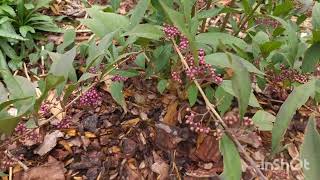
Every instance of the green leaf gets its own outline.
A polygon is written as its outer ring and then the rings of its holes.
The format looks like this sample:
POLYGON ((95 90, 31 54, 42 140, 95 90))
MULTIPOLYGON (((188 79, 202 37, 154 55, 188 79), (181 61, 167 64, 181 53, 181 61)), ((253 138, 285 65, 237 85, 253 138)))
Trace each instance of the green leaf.
POLYGON ((262 52, 265 57, 267 56, 273 51, 280 48, 282 44, 282 42, 278 41, 270 41, 263 43, 260 47, 261 52, 262 52))
POLYGON ((63 54, 48 52, 50 57, 51 58, 53 62, 50 68, 49 73, 51 73, 56 76, 63 76, 65 79, 66 82, 69 78, 70 79, 75 82, 76 80, 77 82, 77 78, 75 70, 73 66, 73 62, 76 56, 76 48, 74 48, 69 51, 63 54))
POLYGON ((41 95, 37 100, 34 107, 35 112, 38 112, 40 108, 42 103, 46 98, 48 95, 49 91, 54 89, 60 84, 64 82, 65 82, 65 80, 63 76, 55 76, 51 74, 49 74, 46 78, 44 82, 44 89, 41 93, 41 95))
POLYGON ((115 12, 120 6, 121 0, 111 0, 111 4, 112 8, 114 11, 115 12))
POLYGON ((246 14, 250 14, 250 13, 252 10, 252 8, 249 3, 248 0, 242 0, 242 5, 244 10, 246 14))
POLYGON ((0 83, 0 103, 2 103, 8 100, 8 95, 9 95, 7 90, 1 82, 0 83))
MULTIPOLYGON (((213 53, 215 54, 210 54, 206 56, 205 57, 206 63, 222 68, 232 68, 232 66, 228 59, 228 56, 224 53, 213 53)), ((246 68, 249 72, 255 73, 257 74, 264 75, 264 73, 258 69, 252 64, 248 61, 236 55, 232 54, 230 54, 231 58, 234 60, 240 61, 246 68)))
POLYGON ((307 83, 300 86, 296 87, 286 100, 282 105, 276 117, 276 120, 274 126, 272 130, 272 151, 273 153, 277 153, 280 148, 280 143, 282 139, 285 134, 291 120, 296 112, 296 110, 306 103, 310 96, 312 96, 315 92, 315 82, 317 82, 313 79, 307 83))
POLYGON ((131 30, 132 29, 137 25, 138 25, 143 18, 146 11, 150 2, 150 0, 139 0, 139 2, 138 3, 134 9, 132 14, 130 18, 130 24, 128 28, 129 29, 131 30))
POLYGON ((197 87, 194 83, 190 85, 187 90, 188 96, 188 98, 190 106, 192 106, 196 103, 198 94, 198 89, 197 87))
POLYGON ((192 12, 192 9, 196 1, 197 0, 181 0, 181 2, 183 6, 185 19, 186 19, 188 24, 190 24, 192 12))
POLYGON ((21 26, 20 28, 19 26, 19 31, 22 36, 25 37, 26 37, 26 36, 28 32, 35 33, 35 29, 33 27, 29 26, 21 26))
POLYGON ((74 44, 76 36, 76 33, 74 29, 70 29, 66 30, 63 36, 63 43, 58 46, 57 47, 57 52, 60 53, 64 53, 65 49, 66 48, 71 45, 74 44))
POLYGON ((207 86, 205 89, 205 94, 210 102, 213 103, 215 99, 215 93, 214 89, 210 86, 207 86))
POLYGON ((2 177, 9 176, 9 175, 2 172, 0 172, 0 177, 2 177))
POLYGON ((132 31, 127 32, 121 36, 135 36, 149 39, 158 40, 164 36, 164 34, 160 27, 158 26, 153 25, 149 24, 140 24, 136 26, 131 30, 132 31))
POLYGON ((290 0, 285 0, 285 2, 277 6, 276 7, 274 11, 273 10, 273 15, 276 16, 284 15, 284 16, 288 14, 294 7, 294 5, 292 1, 290 0))
POLYGON ((20 62, 19 58, 16 53, 17 52, 13 49, 12 45, 11 47, 7 41, 0 41, 0 46, 2 50, 5 54, 5 55, 14 60, 19 60, 19 62, 20 62))
POLYGON ((213 17, 217 15, 221 12, 222 8, 216 7, 214 8, 212 8, 208 10, 204 10, 197 13, 196 17, 200 20, 201 19, 209 18, 213 17))
MULTIPOLYGON (((233 96, 236 97, 237 97, 237 96, 234 91, 232 87, 232 82, 229 80, 224 80, 222 84, 219 86, 221 87, 228 93, 233 96)), ((260 106, 258 101, 255 96, 253 92, 252 91, 250 97, 249 101, 249 105, 253 107, 261 108, 261 106, 260 106)))
POLYGON ((301 161, 303 164, 303 172, 306 180, 315 180, 319 179, 320 175, 319 166, 320 168, 320 163, 319 158, 320 160, 320 153, 319 155, 320 149, 320 135, 319 135, 315 121, 315 116, 310 116, 309 121, 305 131, 304 140, 301 146, 301 150, 300 153, 301 157, 301 161))
POLYGON ((108 34, 109 33, 115 31, 119 29, 126 29, 129 25, 129 19, 125 16, 113 13, 103 12, 97 8, 91 8, 87 9, 87 11, 91 18, 92 19, 84 19, 80 20, 81 22, 82 23, 92 30, 94 34, 101 38, 108 34))
POLYGON ((223 175, 224 179, 229 180, 240 180, 241 178, 241 162, 239 153, 236 147, 232 141, 228 136, 224 134, 221 139, 220 142, 220 150, 223 156, 223 170, 224 168, 223 175))
POLYGON ((126 103, 125 101, 123 93, 123 83, 117 82, 113 82, 110 87, 110 91, 111 95, 116 102, 123 108, 126 113, 127 111, 126 103))
POLYGON ((0 9, 4 11, 10 15, 11 17, 11 18, 16 16, 15 10, 13 8, 6 4, 2 4, 0 7, 0 9))
POLYGON ((162 80, 160 80, 157 85, 157 90, 161 93, 159 94, 163 94, 163 93, 167 87, 168 85, 168 80, 164 79, 162 80))
POLYGON ((312 12, 312 25, 314 30, 319 30, 320 28, 320 18, 319 20, 320 14, 320 4, 319 2, 315 2, 312 12))
POLYGON ((135 64, 139 66, 141 68, 145 69, 145 57, 143 53, 141 53, 136 57, 135 61, 135 64))
POLYGON ((155 67, 155 71, 158 72, 159 72, 169 65, 169 61, 172 54, 172 45, 170 44, 166 44, 168 45, 158 46, 153 52, 153 58, 155 67))
MULTIPOLYGON (((220 115, 222 115, 226 112, 227 112, 230 107, 231 107, 233 98, 234 98, 234 95, 229 94, 227 91, 226 92, 222 86, 219 86, 216 91, 215 93, 216 101, 217 108, 220 113, 220 115)), ((230 89, 232 90, 231 86, 231 82, 230 85, 230 89)))
POLYGON ((172 22, 184 35, 188 36, 189 33, 187 29, 183 14, 172 9, 166 5, 167 4, 162 1, 164 0, 160 0, 160 3, 164 10, 167 14, 169 18, 172 22))
POLYGON ((251 93, 251 86, 250 75, 248 71, 242 63, 241 61, 236 60, 232 60, 231 59, 234 72, 232 79, 232 87, 237 97, 239 106, 239 112, 241 120, 243 118, 248 106, 251 93))
POLYGON ((318 64, 320 57, 320 43, 315 43, 317 44, 314 44, 310 47, 309 47, 305 53, 304 58, 302 64, 302 71, 305 72, 313 72, 315 69, 317 64, 318 64))
POLYGON ((252 118, 254 125, 257 126, 260 131, 271 131, 273 127, 273 123, 275 120, 275 116, 274 116, 268 112, 262 110, 258 110, 252 118))
POLYGON ((246 49, 248 45, 247 44, 246 42, 241 39, 226 33, 216 32, 209 32, 207 33, 202 33, 196 36, 196 42, 198 43, 207 44, 212 46, 216 49, 219 45, 221 41, 224 45, 228 45, 230 46, 235 45, 242 49, 246 49))

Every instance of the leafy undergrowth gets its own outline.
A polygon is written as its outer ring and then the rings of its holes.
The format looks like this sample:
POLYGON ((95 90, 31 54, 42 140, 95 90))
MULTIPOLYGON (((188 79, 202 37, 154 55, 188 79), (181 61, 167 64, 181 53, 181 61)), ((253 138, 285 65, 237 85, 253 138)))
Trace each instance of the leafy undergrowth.
POLYGON ((320 176, 318 170, 320 159, 318 153, 320 149, 319 122, 319 79, 320 73, 319 58, 320 6, 318 2, 308 1, 225 1, 166 0, 156 1, 152 0, 126 1, 113 0, 109 3, 104 1, 49 1, 7 0, 0 2, 0 73, 1 77, 0 88, 0 178, 5 179, 95 179, 224 179, 230 180, 247 179, 305 179, 318 180, 320 176))

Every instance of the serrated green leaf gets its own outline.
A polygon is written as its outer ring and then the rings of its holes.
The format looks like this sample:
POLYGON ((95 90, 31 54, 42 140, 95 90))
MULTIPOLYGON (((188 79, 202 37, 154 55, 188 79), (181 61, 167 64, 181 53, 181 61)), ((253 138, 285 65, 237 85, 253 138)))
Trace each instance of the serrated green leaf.
POLYGON ((235 60, 231 60, 234 73, 232 77, 232 88, 234 91, 237 97, 238 101, 240 118, 242 119, 243 118, 249 104, 249 101, 251 93, 251 86, 250 75, 248 71, 242 63, 241 61, 235 60))
POLYGON ((320 168, 320 160, 319 162, 320 156, 319 152, 320 150, 320 136, 315 122, 315 118, 316 117, 312 116, 309 119, 309 121, 305 131, 304 140, 301 146, 300 157, 301 155, 301 164, 303 169, 304 177, 307 180, 315 180, 319 179, 320 175, 319 166, 320 168))
MULTIPOLYGON (((215 54, 210 54, 206 56, 205 57, 206 63, 222 68, 232 68, 232 66, 228 59, 227 55, 224 53, 213 53, 215 54)), ((230 55, 233 60, 237 60, 241 62, 246 68, 249 72, 255 73, 257 74, 264 75, 264 73, 258 69, 252 64, 248 61, 236 55, 232 54, 230 54, 230 55)))
POLYGON ((224 168, 223 175, 224 179, 229 180, 240 180, 241 178, 241 162, 239 153, 236 147, 232 141, 228 136, 224 134, 221 139, 220 142, 220 150, 223 156, 223 170, 224 168))
POLYGON ((163 94, 163 93, 167 87, 168 85, 168 80, 164 79, 162 80, 160 80, 157 85, 157 90, 161 93, 159 94, 163 94))
POLYGON ((295 88, 282 105, 276 117, 276 120, 274 126, 272 130, 272 151, 273 153, 277 153, 280 148, 280 144, 282 139, 285 134, 288 127, 291 121, 291 120, 296 112, 296 110, 306 103, 310 96, 312 96, 315 92, 315 85, 316 81, 313 79, 307 83, 302 85, 295 88))
POLYGON ((136 26, 132 29, 132 30, 122 35, 125 36, 135 36, 149 39, 158 40, 164 36, 164 34, 162 30, 161 31, 161 27, 149 24, 140 24, 136 26))
POLYGON ((150 0, 140 0, 134 9, 132 14, 130 18, 130 24, 128 28, 129 29, 131 30, 132 29, 139 24, 141 20, 142 20, 147 9, 150 2, 150 0))
POLYGON ((188 98, 190 106, 192 106, 196 103, 198 94, 198 89, 197 87, 194 83, 190 85, 187 90, 188 96, 188 98))
POLYGON ((305 72, 313 72, 315 70, 316 66, 320 59, 320 43, 315 43, 317 44, 314 44, 310 47, 309 47, 305 53, 304 58, 302 64, 302 71, 305 72))
POLYGON ((258 110, 252 118, 254 125, 257 126, 260 131, 271 131, 273 127, 273 123, 275 120, 275 116, 274 116, 268 112, 262 110, 258 110))

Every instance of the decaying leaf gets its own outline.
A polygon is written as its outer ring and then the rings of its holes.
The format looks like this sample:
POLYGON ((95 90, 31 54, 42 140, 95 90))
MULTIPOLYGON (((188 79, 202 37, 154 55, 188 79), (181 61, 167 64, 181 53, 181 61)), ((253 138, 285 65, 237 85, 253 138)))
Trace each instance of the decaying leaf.
POLYGON ((160 175, 159 176, 158 178, 161 180, 164 180, 168 178, 169 172, 169 165, 162 159, 161 158, 159 155, 154 152, 153 151, 153 156, 155 163, 151 165, 151 170, 156 173, 160 175))
POLYGON ((167 112, 163 120, 163 122, 167 124, 172 126, 176 125, 178 119, 177 117, 177 113, 178 101, 174 101, 172 102, 171 102, 167 109, 167 112))
POLYGON ((44 141, 38 148, 34 150, 34 153, 39 154, 41 156, 45 155, 47 153, 53 149, 56 146, 58 138, 63 137, 64 135, 61 131, 57 130, 53 132, 49 134, 48 134, 44 137, 44 141))

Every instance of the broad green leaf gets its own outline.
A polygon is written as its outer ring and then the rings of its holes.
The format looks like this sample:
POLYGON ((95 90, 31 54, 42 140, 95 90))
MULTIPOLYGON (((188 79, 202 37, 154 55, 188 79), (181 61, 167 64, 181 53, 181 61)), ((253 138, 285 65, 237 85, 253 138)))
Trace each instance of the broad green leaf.
POLYGON ((315 43, 317 44, 314 44, 310 47, 309 47, 305 53, 304 58, 302 64, 302 71, 305 72, 313 72, 315 70, 316 66, 318 63, 320 59, 320 43, 315 43))
POLYGON ((320 14, 320 4, 319 2, 315 2, 315 4, 312 11, 312 25, 314 30, 319 30, 320 28, 320 18, 319 20, 320 14))
POLYGON ((154 67, 156 72, 159 72, 169 65, 169 61, 172 54, 172 45, 168 44, 166 45, 157 47, 153 52, 153 59, 155 67, 154 67))
POLYGON ((252 6, 251 8, 250 4, 248 0, 242 0, 242 5, 244 10, 246 14, 250 14, 252 10, 252 6))
POLYGON ((66 89, 64 90, 64 94, 62 102, 63 105, 66 105, 69 99, 69 98, 76 89, 78 87, 78 83, 74 83, 69 85, 68 85, 66 89))
MULTIPOLYGON (((219 86, 216 91, 215 94, 216 100, 216 104, 217 108, 220 113, 220 115, 222 115, 226 112, 227 112, 230 107, 231 107, 233 98, 234 98, 234 95, 229 94, 227 91, 226 92, 222 86, 219 86)), ((230 88, 232 91, 231 82, 230 84, 230 88)))
POLYGON ((213 46, 215 49, 219 46, 220 42, 221 42, 226 45, 233 46, 231 45, 235 45, 242 49, 246 49, 248 45, 247 44, 244 40, 241 39, 226 33, 216 32, 209 32, 207 33, 202 33, 196 36, 196 41, 197 43, 206 44, 213 46))
MULTIPOLYGON (((232 87, 232 83, 231 80, 224 80, 222 84, 219 86, 221 87, 228 93, 233 96, 236 97, 237 97, 237 96, 234 91, 232 87)), ((253 107, 261 108, 261 107, 253 92, 252 91, 250 97, 249 101, 249 105, 253 107)))
POLYGON ((161 93, 159 94, 163 94, 163 93, 167 87, 168 85, 168 80, 164 79, 162 80, 160 80, 157 85, 157 90, 161 93))
POLYGON ((97 77, 99 75, 95 74, 94 74, 86 72, 87 73, 81 74, 83 75, 79 78, 78 83, 84 82, 85 81, 94 77, 97 77))
POLYGON ((285 134, 288 127, 291 121, 291 120, 296 112, 296 110, 306 103, 310 96, 312 96, 315 92, 315 82, 317 82, 313 79, 307 83, 302 85, 295 88, 282 105, 276 117, 275 123, 273 128, 272 131, 272 151, 273 153, 277 153, 280 148, 280 144, 282 139, 285 134))
POLYGON ((190 85, 187 90, 188 96, 188 98, 190 106, 192 106, 196 103, 198 94, 198 89, 194 83, 190 85))
POLYGON ((239 153, 235 145, 232 141, 228 136, 224 134, 221 139, 220 142, 220 150, 223 156, 223 170, 224 168, 223 175, 224 179, 229 180, 240 180, 241 178, 241 162, 239 153))
POLYGON ((127 111, 126 104, 123 93, 123 83, 117 82, 113 82, 110 87, 110 91, 111 95, 116 102, 123 108, 125 112, 127 111))
POLYGON ((208 10, 204 10, 199 12, 200 13, 197 13, 196 17, 199 19, 209 18, 213 17, 217 15, 221 12, 222 9, 218 7, 214 7, 216 8, 212 8, 208 10))
POLYGON ((254 125, 257 126, 260 131, 271 131, 273 127, 273 123, 275 120, 275 116, 266 111, 260 110, 255 113, 255 114, 252 118, 254 125))
POLYGON ((2 177, 9 176, 9 175, 2 172, 0 172, 0 177, 2 177))
POLYGON ((76 56, 76 48, 74 48, 69 51, 63 54, 48 52, 50 57, 51 58, 53 62, 50 68, 49 73, 51 73, 56 76, 63 76, 65 79, 66 82, 69 79, 75 82, 77 79, 76 73, 74 68, 73 66, 73 62, 76 56))
POLYGON ((290 0, 285 0, 283 3, 277 6, 276 7, 274 11, 273 10, 273 14, 274 16, 278 16, 283 15, 284 16, 288 14, 294 7, 294 5, 292 1, 290 0))
POLYGON ((12 46, 11 47, 7 41, 0 41, 0 46, 5 55, 10 58, 14 60, 19 60, 20 63, 21 61, 19 59, 18 55, 17 55, 15 50, 14 50, 12 46))
POLYGON ((197 0, 181 0, 181 2, 183 6, 183 10, 185 18, 186 19, 188 24, 189 24, 191 20, 192 10, 193 7, 196 1, 197 0))
POLYGON ((273 51, 280 48, 282 44, 282 42, 278 41, 270 41, 263 43, 260 47, 261 52, 262 52, 265 57, 267 56, 273 51))
POLYGON ((35 29, 33 27, 29 26, 21 26, 20 28, 19 26, 19 31, 22 36, 25 37, 26 37, 26 36, 28 32, 33 33, 35 33, 35 29))
POLYGON ((0 111, 0 132, 2 132, 8 134, 12 133, 12 132, 17 125, 19 121, 20 117, 16 117, 9 115, 7 111, 0 111))
POLYGON ((158 26, 153 25, 149 24, 140 24, 136 26, 132 29, 132 30, 122 35, 125 36, 135 36, 149 39, 158 40, 164 36, 164 34, 160 27, 158 26))
POLYGON ((63 43, 58 46, 57 49, 58 53, 64 53, 65 49, 66 48, 71 45, 74 44, 76 36, 76 33, 74 29, 69 29, 67 30, 66 30, 63 36, 63 43))
POLYGON ((143 53, 141 53, 136 57, 135 61, 135 64, 139 66, 141 68, 145 69, 145 57, 143 53))
POLYGON ((0 83, 0 103, 2 103, 8 100, 8 95, 9 95, 7 90, 1 82, 0 83))
POLYGON ((111 5, 114 12, 116 12, 116 11, 120 6, 121 0, 111 0, 111 5))
POLYGON ((214 89, 210 86, 207 86, 205 89, 205 94, 210 102, 213 103, 215 99, 215 93, 214 89))
POLYGON ((1 50, 0 51, 0 76, 1 74, 2 78, 5 78, 6 75, 11 75, 11 73, 7 64, 7 63, 6 59, 1 50))
POLYGON ((129 30, 133 29, 136 25, 138 25, 143 18, 146 11, 150 2, 150 0, 139 0, 138 3, 134 9, 132 14, 130 18, 130 21, 129 30))
POLYGON ((238 101, 240 118, 242 119, 243 118, 248 106, 251 93, 251 86, 250 75, 248 71, 245 67, 241 62, 242 61, 235 60, 231 60, 234 73, 232 77, 232 88, 234 91, 237 97, 238 101))
POLYGON ((320 176, 320 170, 319 172, 320 163, 319 158, 320 160, 320 153, 319 155, 320 149, 320 135, 317 129, 317 128, 314 115, 309 118, 309 121, 305 131, 304 140, 301 146, 301 150, 300 153, 303 170, 304 175, 306 180, 318 180, 320 176))
POLYGON ((97 8, 91 8, 87 9, 87 11, 91 18, 92 19, 83 19, 80 21, 94 32, 94 34, 95 34, 101 38, 108 34, 109 33, 115 31, 119 29, 126 29, 129 25, 129 19, 125 16, 119 15, 119 14, 104 12, 100 10, 97 8))
POLYGON ((46 78, 44 82, 44 88, 42 92, 41 91, 41 95, 37 100, 34 108, 35 112, 38 112, 42 103, 46 98, 48 95, 49 91, 54 89, 60 84, 64 82, 65 82, 65 80, 63 76, 55 76, 51 74, 49 74, 46 78))
POLYGON ((11 7, 8 5, 4 3, 2 5, 1 3, 0 9, 4 11, 10 15, 11 17, 15 17, 16 15, 15 10, 11 7))
MULTIPOLYGON (((205 57, 206 63, 223 68, 232 68, 232 66, 228 59, 227 55, 224 53, 213 53, 215 54, 210 54, 205 57)), ((258 69, 252 64, 248 61, 236 55, 232 54, 230 54, 230 55, 233 60, 237 60, 241 62, 246 68, 249 72, 258 74, 263 75, 264 75, 264 73, 258 69)))
POLYGON ((162 1, 164 0, 160 0, 160 3, 163 8, 174 25, 175 26, 185 35, 188 36, 189 33, 187 29, 183 14, 172 9, 166 5, 167 4, 162 1))

